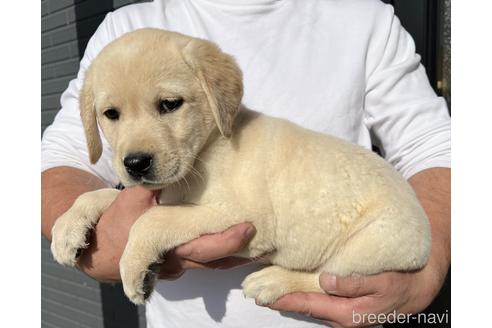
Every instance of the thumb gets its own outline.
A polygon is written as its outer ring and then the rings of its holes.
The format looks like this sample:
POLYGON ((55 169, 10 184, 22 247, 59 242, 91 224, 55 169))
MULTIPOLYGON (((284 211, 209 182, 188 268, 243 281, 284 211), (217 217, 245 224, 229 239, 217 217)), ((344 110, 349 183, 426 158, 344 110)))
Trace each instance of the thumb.
POLYGON ((346 297, 358 297, 366 295, 373 294, 376 290, 372 284, 368 281, 367 277, 359 276, 355 276, 341 277, 329 274, 330 273, 322 273, 319 278, 319 282, 321 287, 327 294, 346 297))

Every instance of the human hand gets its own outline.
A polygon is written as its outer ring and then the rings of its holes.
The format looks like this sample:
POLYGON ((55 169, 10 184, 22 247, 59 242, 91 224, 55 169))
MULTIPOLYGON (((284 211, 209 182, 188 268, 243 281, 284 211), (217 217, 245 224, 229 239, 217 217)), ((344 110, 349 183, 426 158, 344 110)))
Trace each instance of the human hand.
POLYGON ((268 307, 281 311, 297 312, 323 320, 335 327, 362 327, 371 326, 386 320, 389 313, 416 313, 426 308, 432 301, 439 291, 445 278, 448 267, 431 259, 422 270, 410 273, 396 272, 387 272, 375 275, 363 277, 336 277, 326 273, 320 275, 320 285, 327 294, 315 293, 293 293, 284 296, 268 307))
POLYGON ((220 233, 205 235, 198 238, 178 247, 173 251, 167 254, 165 260, 160 269, 160 279, 174 280, 180 277, 186 269, 206 268, 211 269, 227 269, 248 263, 252 260, 249 259, 231 256, 244 248, 254 235, 256 231, 254 226, 250 223, 245 222, 235 225, 220 233))
POLYGON ((127 242, 130 229, 136 220, 149 208, 157 204, 156 198, 159 191, 152 191, 139 186, 123 189, 108 209, 102 215, 90 236, 89 247, 83 251, 78 261, 78 265, 80 269, 93 278, 99 281, 120 281, 119 262, 127 242))

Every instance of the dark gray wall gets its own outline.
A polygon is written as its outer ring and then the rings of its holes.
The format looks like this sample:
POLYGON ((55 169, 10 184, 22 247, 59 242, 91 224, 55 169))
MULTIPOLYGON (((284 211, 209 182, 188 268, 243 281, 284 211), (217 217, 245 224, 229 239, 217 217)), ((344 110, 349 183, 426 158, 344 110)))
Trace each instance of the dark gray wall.
MULTIPOLYGON (((145 327, 144 308, 131 305, 124 296, 120 285, 100 284, 75 269, 64 268, 53 261, 48 242, 43 237, 41 241, 42 257, 42 266, 41 293, 42 327, 53 328, 85 327, 90 328, 128 328, 145 327)), ((42 59, 41 71, 42 81, 41 132, 51 123, 60 106, 60 96, 77 73, 80 60, 88 40, 102 20, 107 12, 123 5, 140 1, 122 0, 41 0, 42 59)))

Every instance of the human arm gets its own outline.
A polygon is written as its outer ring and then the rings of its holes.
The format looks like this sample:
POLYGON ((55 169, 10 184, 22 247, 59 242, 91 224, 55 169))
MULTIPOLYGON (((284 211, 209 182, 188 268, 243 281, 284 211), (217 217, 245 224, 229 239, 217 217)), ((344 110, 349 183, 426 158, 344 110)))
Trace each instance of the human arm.
MULTIPOLYGON (((147 209, 156 204, 156 193, 141 187, 124 189, 113 203, 103 214, 90 236, 88 248, 84 250, 78 261, 79 269, 95 279, 101 281, 120 281, 119 262, 127 241, 130 228, 133 224, 147 209)), ((242 250, 255 233, 254 227, 248 223, 242 223, 229 228, 222 232, 201 237, 177 248, 166 255, 166 260, 161 266, 161 279, 176 279, 187 269, 198 268, 226 269, 249 262, 248 259, 231 257, 235 253, 242 250)), ((57 218, 69 208, 77 197, 84 193, 103 188, 107 186, 101 180, 87 172, 71 167, 56 167, 42 173, 42 220, 41 224, 42 232, 47 239, 51 241, 51 230, 57 218)))
POLYGON ((430 258, 426 266, 420 271, 408 273, 394 272, 389 272, 367 277, 334 278, 328 274, 320 274, 320 286, 326 291, 326 295, 318 293, 295 293, 287 295, 268 307, 276 310, 297 312, 312 316, 329 322, 335 327, 356 327, 361 325, 353 322, 353 313, 364 314, 385 314, 395 311, 399 313, 416 313, 423 310, 430 304, 441 288, 450 264, 450 168, 432 168, 420 172, 414 175, 409 180, 429 218, 431 224, 432 240, 432 249, 430 258))
POLYGON ((82 170, 66 166, 51 168, 41 173, 41 229, 44 236, 51 241, 51 229, 56 219, 61 215, 68 210, 78 196, 86 192, 92 191, 106 187, 106 184, 98 178, 91 174, 82 170))
MULTIPOLYGON (((79 268, 94 279, 101 281, 120 281, 119 260, 123 252, 131 226, 145 210, 156 204, 155 198, 156 193, 141 187, 136 187, 123 190, 113 204, 102 216, 92 233, 89 247, 83 252, 79 262, 79 268)), ((254 228, 251 224, 245 223, 230 228, 221 233, 205 236, 177 248, 167 259, 161 267, 161 277, 168 279, 176 278, 187 269, 196 268, 229 268, 246 262, 247 260, 234 258, 229 256, 242 249, 254 234, 254 228)), ((51 229, 56 219, 69 208, 77 197, 83 193, 107 187, 104 182, 88 172, 72 167, 57 167, 42 172, 42 232, 47 239, 51 241, 51 229)))
MULTIPOLYGON (((119 280, 118 261, 118 256, 125 244, 125 225, 131 225, 132 220, 136 220, 144 209, 153 205, 153 194, 142 189, 140 192, 132 192, 134 206, 129 206, 122 211, 116 212, 113 205, 110 212, 104 214, 91 237, 90 246, 83 254, 79 261, 79 268, 90 276, 98 280, 119 280), (114 221, 118 220, 118 225, 114 221)), ((107 187, 107 184, 90 173, 76 168, 66 166, 52 168, 43 172, 41 181, 42 191, 42 232, 47 239, 51 241, 51 230, 57 218, 71 207, 76 198, 84 193, 107 187)), ((125 198, 119 197, 120 203, 125 198)))

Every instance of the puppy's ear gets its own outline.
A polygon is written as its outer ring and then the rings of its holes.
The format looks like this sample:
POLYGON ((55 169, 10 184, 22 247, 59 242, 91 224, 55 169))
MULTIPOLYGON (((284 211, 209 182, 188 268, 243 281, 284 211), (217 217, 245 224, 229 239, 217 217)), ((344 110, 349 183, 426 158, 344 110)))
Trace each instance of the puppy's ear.
POLYGON ((182 50, 183 57, 186 63, 191 67, 199 81, 208 101, 208 103, 221 134, 226 137, 231 136, 234 119, 239 109, 243 93, 242 74, 233 57, 222 52, 219 47, 209 41, 198 39, 191 39, 182 50))
POLYGON ((97 125, 93 91, 91 85, 90 76, 86 75, 90 72, 87 70, 82 89, 80 90, 79 102, 81 119, 83 124, 89 155, 90 161, 93 165, 98 161, 102 153, 102 144, 97 125))

